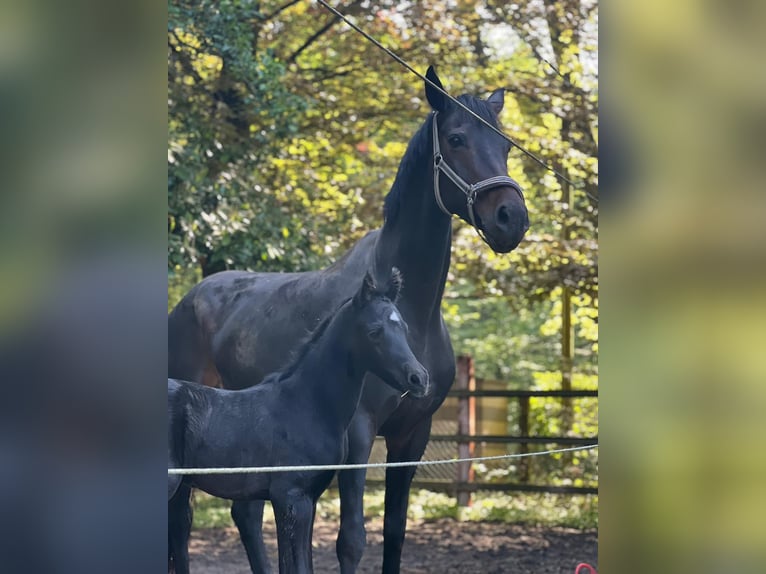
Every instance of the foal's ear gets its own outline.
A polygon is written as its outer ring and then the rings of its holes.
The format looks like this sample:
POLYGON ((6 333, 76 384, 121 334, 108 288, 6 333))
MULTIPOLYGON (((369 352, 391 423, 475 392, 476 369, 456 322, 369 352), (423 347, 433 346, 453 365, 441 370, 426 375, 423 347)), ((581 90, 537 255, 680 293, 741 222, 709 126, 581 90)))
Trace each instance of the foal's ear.
POLYGON ((375 293, 377 288, 371 275, 368 270, 365 275, 360 289, 354 298, 354 304, 360 306, 370 301, 375 293))
MULTIPOLYGON (((425 91, 426 97, 433 110, 441 113, 446 108, 447 100, 444 94, 427 82, 424 82, 425 86, 425 91)), ((428 67, 425 77, 434 84, 443 90, 444 90, 443 86, 432 65, 428 67)))
POLYGON ((504 106, 504 88, 499 88, 492 93, 487 100, 487 102, 490 106, 490 107, 494 112, 497 117, 502 110, 504 106))
POLYGON ((401 273, 397 267, 393 267, 391 271, 391 275, 386 288, 385 295, 389 300, 395 303, 397 302, 403 282, 403 278, 401 273))

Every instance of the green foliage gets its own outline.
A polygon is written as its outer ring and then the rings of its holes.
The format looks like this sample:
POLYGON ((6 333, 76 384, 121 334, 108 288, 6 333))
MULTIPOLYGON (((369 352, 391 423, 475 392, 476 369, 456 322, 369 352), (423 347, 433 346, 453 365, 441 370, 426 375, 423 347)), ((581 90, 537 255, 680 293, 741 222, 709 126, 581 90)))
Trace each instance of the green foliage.
POLYGON ((530 388, 534 372, 555 368, 559 354, 557 337, 543 335, 541 328, 550 315, 552 306, 549 301, 533 302, 529 307, 513 308, 513 302, 506 298, 494 296, 482 298, 463 297, 445 300, 445 319, 449 327, 456 353, 473 356, 477 378, 507 381, 510 388, 519 389, 530 388))
POLYGON ((598 528, 598 495, 569 495, 517 493, 509 494, 485 494, 479 493, 474 498, 472 506, 462 513, 462 518, 469 520, 520 523, 551 526, 555 525, 581 529, 598 528))
POLYGON ((186 268, 176 264, 174 269, 168 271, 168 311, 169 313, 182 298, 201 278, 201 271, 197 268, 186 268))
POLYGON ((230 513, 231 501, 214 497, 196 489, 193 493, 192 503, 193 509, 193 528, 197 529, 210 528, 234 527, 234 524, 230 513))
POLYGON ((227 0, 222 2, 170 2, 169 7, 168 40, 169 54, 168 71, 169 131, 168 174, 169 268, 200 266, 204 274, 230 267, 259 267, 271 270, 290 268, 304 262, 308 247, 305 237, 288 231, 300 226, 301 212, 286 207, 274 194, 268 178, 263 178, 263 167, 279 148, 280 143, 297 131, 295 116, 305 109, 306 101, 292 93, 284 83, 285 67, 269 50, 252 52, 257 38, 253 24, 260 16, 256 2, 227 0))
MULTIPOLYGON (((486 521, 553 526, 563 526, 581 529, 598 528, 598 495, 567 495, 524 493, 503 494, 499 493, 479 492, 473 495, 471 508, 458 509, 454 497, 421 489, 412 489, 408 514, 409 520, 434 520, 442 518, 452 518, 473 521, 486 521)), ((231 502, 216 498, 201 492, 194 492, 194 528, 234 527, 229 511, 231 502)), ((324 493, 317 506, 317 514, 325 519, 340 520, 340 508, 337 490, 331 489, 324 493)), ((380 489, 368 489, 365 493, 365 514, 367 518, 384 516, 384 491, 380 489)), ((273 521, 273 511, 267 503, 264 515, 265 520, 273 521)))

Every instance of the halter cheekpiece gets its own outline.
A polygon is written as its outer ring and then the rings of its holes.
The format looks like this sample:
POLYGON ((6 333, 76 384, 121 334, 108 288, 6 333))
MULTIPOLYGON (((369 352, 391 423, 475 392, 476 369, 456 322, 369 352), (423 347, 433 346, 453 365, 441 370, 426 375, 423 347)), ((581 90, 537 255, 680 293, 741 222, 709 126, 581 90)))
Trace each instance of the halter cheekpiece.
POLYGON ((468 214, 472 225, 485 242, 488 242, 483 231, 477 224, 474 212, 474 203, 479 193, 500 186, 510 186, 524 199, 522 191, 517 182, 508 176, 496 176, 482 180, 473 184, 469 184, 463 179, 445 162, 440 150, 437 120, 438 112, 434 111, 432 124, 433 140, 434 184, 434 193, 437 204, 442 211, 449 216, 453 214, 446 209, 442 200, 439 184, 439 176, 440 172, 444 173, 466 197, 468 214))

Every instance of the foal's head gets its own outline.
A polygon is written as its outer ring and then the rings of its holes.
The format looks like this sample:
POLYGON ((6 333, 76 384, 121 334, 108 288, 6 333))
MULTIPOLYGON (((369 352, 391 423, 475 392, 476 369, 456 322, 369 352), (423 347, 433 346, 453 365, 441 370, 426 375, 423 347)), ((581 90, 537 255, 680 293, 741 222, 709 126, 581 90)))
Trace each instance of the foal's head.
MULTIPOLYGON (((477 192, 471 208, 467 203, 466 193, 444 174, 440 175, 441 200, 446 210, 473 225, 485 236, 488 244, 495 252, 506 253, 514 249, 521 241, 529 227, 527 207, 518 184, 508 178, 507 157, 511 148, 511 144, 445 96, 431 85, 426 82, 425 95, 436 115, 438 144, 442 159, 466 184, 472 185, 500 176, 504 177, 490 187, 484 188, 477 192)), ((497 89, 485 100, 469 95, 461 95, 458 100, 493 126, 498 127, 497 118, 504 106, 504 89, 497 89)), ((426 75, 427 79, 443 89, 442 84, 431 66, 426 75)))
POLYGON ((410 392, 417 397, 425 397, 430 391, 430 386, 428 372, 415 357, 407 341, 407 325, 396 307, 396 303, 402 283, 401 275, 397 269, 393 268, 383 287, 376 284, 369 272, 365 276, 360 289, 353 298, 352 304, 356 314, 354 337, 367 369, 389 385, 403 392, 410 392))

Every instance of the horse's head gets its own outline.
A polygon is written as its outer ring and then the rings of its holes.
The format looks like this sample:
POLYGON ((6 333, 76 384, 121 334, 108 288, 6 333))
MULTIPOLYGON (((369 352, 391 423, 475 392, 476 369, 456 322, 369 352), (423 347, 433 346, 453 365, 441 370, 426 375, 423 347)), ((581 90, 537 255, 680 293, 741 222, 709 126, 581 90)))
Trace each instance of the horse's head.
MULTIPOLYGON (((507 174, 507 158, 511 144, 454 103, 426 81, 425 86, 426 97, 435 113, 434 150, 435 178, 435 196, 443 210, 458 216, 475 227, 494 251, 500 253, 510 252, 520 243, 529 226, 528 213, 520 187, 507 174)), ((504 89, 497 89, 485 100, 464 94, 457 99, 493 126, 497 126, 497 117, 504 105, 504 89)), ((426 78, 438 86, 443 87, 433 68, 429 67, 426 78)))
POLYGON ((384 286, 379 288, 375 283, 370 274, 366 274, 361 287, 353 299, 353 304, 357 314, 355 340, 358 345, 367 369, 389 385, 403 392, 410 392, 417 397, 425 397, 430 391, 429 374, 414 355, 407 340, 407 325, 396 307, 396 303, 402 283, 401 274, 394 267, 384 286))

